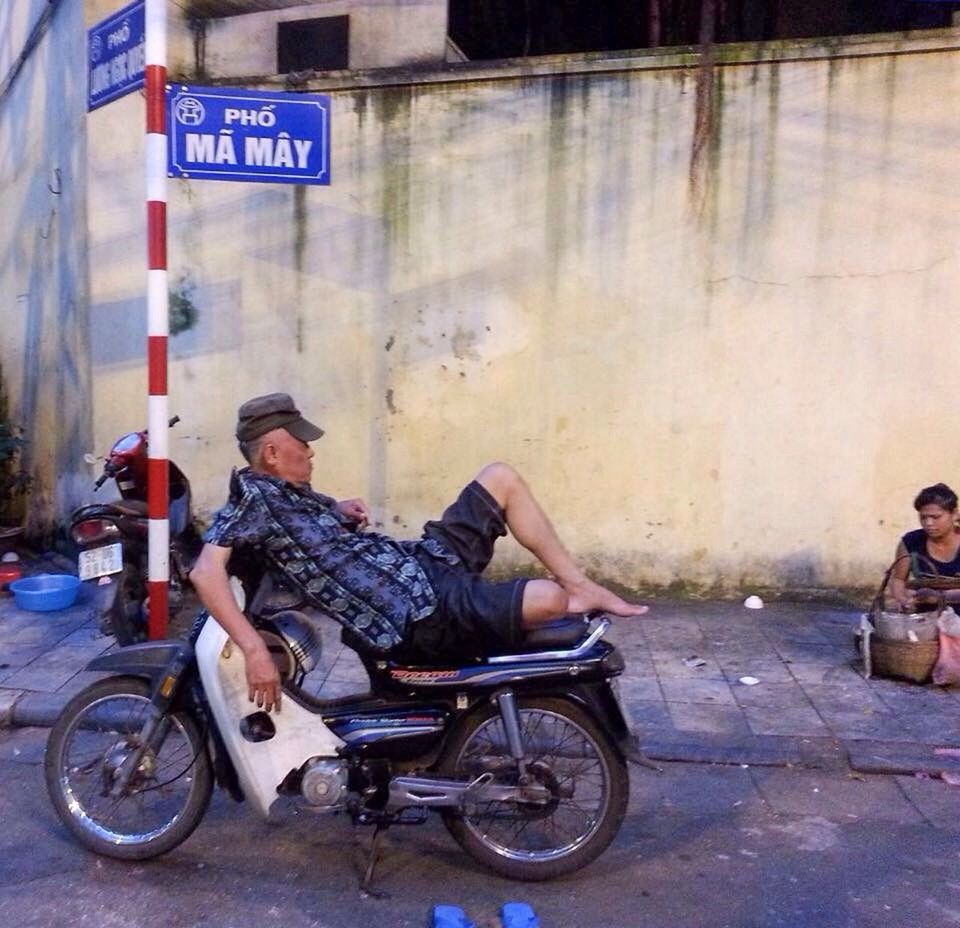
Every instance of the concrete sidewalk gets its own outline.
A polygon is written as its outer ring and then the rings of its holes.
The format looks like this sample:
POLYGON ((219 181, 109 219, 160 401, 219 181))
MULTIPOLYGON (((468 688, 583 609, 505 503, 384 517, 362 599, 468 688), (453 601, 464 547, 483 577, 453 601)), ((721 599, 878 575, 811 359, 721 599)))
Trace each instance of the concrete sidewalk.
MULTIPOLYGON (((898 773, 960 771, 960 757, 936 752, 938 748, 960 747, 960 690, 861 677, 852 642, 860 612, 814 604, 774 603, 755 611, 731 602, 656 601, 648 617, 617 620, 610 634, 628 660, 621 686, 646 752, 654 759, 707 763, 847 768, 865 772, 898 773), (748 674, 761 682, 750 687, 737 681, 748 674)), ((50 725, 68 699, 98 676, 83 670, 89 660, 114 646, 113 639, 99 634, 89 601, 82 597, 75 606, 59 612, 33 613, 17 609, 10 594, 0 594, 0 725, 50 725)), ((367 679, 358 658, 339 643, 339 628, 324 622, 324 661, 308 678, 310 687, 326 698, 363 690, 367 679)), ((54 555, 24 560, 24 573, 70 572, 72 565, 54 555)))

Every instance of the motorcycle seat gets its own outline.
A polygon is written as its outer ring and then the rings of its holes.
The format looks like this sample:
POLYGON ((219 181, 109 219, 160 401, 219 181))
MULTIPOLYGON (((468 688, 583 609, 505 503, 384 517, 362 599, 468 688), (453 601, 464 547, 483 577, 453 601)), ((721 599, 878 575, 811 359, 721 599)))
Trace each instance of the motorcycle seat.
POLYGON ((589 625, 589 617, 582 615, 567 615, 548 622, 526 633, 518 648, 510 649, 510 653, 527 653, 539 651, 566 650, 573 648, 583 640, 589 625))
POLYGON ((118 500, 107 503, 99 503, 84 507, 74 515, 74 522, 81 518, 90 518, 105 515, 112 515, 126 517, 142 518, 147 516, 147 501, 132 499, 126 500, 118 500))
MULTIPOLYGON (((583 641, 586 636, 590 622, 590 616, 580 614, 564 616, 551 621, 526 634, 521 642, 510 646, 505 646, 498 651, 476 656, 475 660, 509 654, 523 654, 540 652, 561 651, 573 649, 583 641)), ((370 658, 369 650, 362 638, 349 628, 343 627, 341 631, 341 641, 360 655, 362 660, 370 658)), ((450 659, 437 658, 440 664, 447 665, 451 663, 450 659)), ((433 663, 417 660, 418 664, 433 663)), ((388 657, 389 662, 397 659, 388 657)))

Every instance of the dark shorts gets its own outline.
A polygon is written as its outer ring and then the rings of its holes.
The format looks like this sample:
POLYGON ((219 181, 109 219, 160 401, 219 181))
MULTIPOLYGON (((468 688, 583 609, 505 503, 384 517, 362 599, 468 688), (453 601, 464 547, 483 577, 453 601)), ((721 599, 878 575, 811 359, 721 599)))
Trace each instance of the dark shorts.
POLYGON ((461 563, 454 566, 421 550, 418 557, 438 597, 438 606, 433 614, 413 624, 404 643, 397 650, 395 658, 412 662, 455 660, 507 652, 520 641, 523 593, 527 580, 523 578, 499 582, 485 581, 480 575, 492 559, 495 542, 507 533, 503 512, 496 501, 482 485, 472 480, 437 521, 430 521, 424 526, 423 537, 435 540, 459 558, 461 563))

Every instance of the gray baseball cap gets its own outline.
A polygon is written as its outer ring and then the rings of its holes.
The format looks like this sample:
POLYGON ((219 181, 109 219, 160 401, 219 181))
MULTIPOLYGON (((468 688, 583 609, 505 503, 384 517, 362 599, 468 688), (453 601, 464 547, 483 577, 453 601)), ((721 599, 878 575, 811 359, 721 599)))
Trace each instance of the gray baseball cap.
POLYGON ((244 442, 253 440, 274 429, 282 427, 299 440, 309 442, 320 438, 325 433, 322 429, 305 419, 296 406, 290 395, 283 393, 272 393, 248 400, 239 407, 236 434, 238 440, 244 442))

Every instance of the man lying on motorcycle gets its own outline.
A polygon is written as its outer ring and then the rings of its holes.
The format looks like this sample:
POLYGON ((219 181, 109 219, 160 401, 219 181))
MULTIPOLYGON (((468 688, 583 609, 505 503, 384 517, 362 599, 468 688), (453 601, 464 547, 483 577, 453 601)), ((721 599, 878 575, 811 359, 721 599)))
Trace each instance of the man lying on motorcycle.
POLYGON ((438 520, 426 522, 421 539, 404 542, 366 529, 370 512, 361 499, 338 501, 310 489, 313 452, 308 443, 321 437, 324 431, 304 419, 288 394, 276 393, 251 399, 239 408, 236 435, 249 466, 238 472, 230 498, 204 536, 205 545, 190 577, 203 603, 244 653, 250 700, 268 711, 281 706, 278 671, 263 641, 236 604, 228 582, 227 563, 234 549, 251 549, 308 596, 313 605, 353 631, 371 649, 411 663, 421 658, 456 658, 508 651, 527 631, 565 614, 600 610, 622 616, 642 615, 648 607, 628 602, 586 577, 560 542, 548 518, 517 471, 505 462, 486 465, 438 520), (507 530, 541 562, 554 579, 522 579, 494 582, 479 577, 492 557, 495 540, 507 530))

